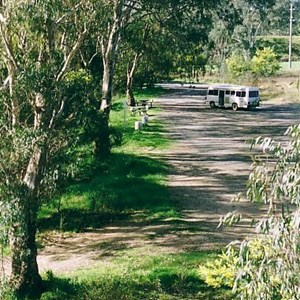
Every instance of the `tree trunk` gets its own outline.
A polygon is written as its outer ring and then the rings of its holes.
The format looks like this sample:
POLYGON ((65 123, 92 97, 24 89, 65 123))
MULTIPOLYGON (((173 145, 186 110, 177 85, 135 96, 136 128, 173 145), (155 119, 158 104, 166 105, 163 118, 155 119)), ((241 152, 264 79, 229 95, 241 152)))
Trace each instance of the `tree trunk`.
POLYGON ((115 67, 115 58, 118 45, 120 37, 120 33, 122 25, 123 10, 124 4, 124 0, 118 0, 116 4, 112 23, 108 30, 108 37, 107 41, 103 35, 101 41, 102 56, 103 60, 103 64, 102 93, 102 97, 100 105, 101 117, 101 126, 99 134, 95 142, 95 150, 94 152, 97 157, 103 157, 107 156, 110 152, 110 140, 109 119, 110 111, 112 103, 113 87, 113 82, 115 67))
POLYGON ((127 105, 130 106, 134 106, 136 105, 136 101, 133 93, 133 77, 129 77, 128 73, 127 75, 127 80, 126 91, 127 105))
POLYGON ((95 144, 94 153, 95 157, 101 158, 105 158, 109 156, 111 147, 110 140, 109 116, 109 114, 105 112, 101 112, 100 117, 99 131, 98 136, 95 140, 95 144))
POLYGON ((127 104, 130 106, 135 106, 136 104, 136 103, 133 92, 133 82, 135 71, 137 66, 138 60, 140 56, 139 54, 135 54, 131 66, 132 67, 128 66, 127 71, 127 83, 126 88, 127 104))
POLYGON ((23 194, 22 198, 17 199, 16 207, 18 211, 15 222, 10 231, 10 243, 11 257, 12 271, 10 280, 14 289, 19 296, 26 295, 29 291, 33 291, 38 294, 42 289, 42 279, 39 273, 37 261, 37 249, 35 241, 37 209, 38 208, 36 199, 31 197, 29 192, 23 194))
POLYGON ((103 61, 103 65, 104 71, 103 69, 102 90, 102 96, 100 108, 101 111, 105 111, 109 113, 109 109, 111 105, 112 100, 112 96, 113 80, 115 68, 115 58, 118 45, 120 37, 120 33, 122 25, 123 10, 124 4, 124 0, 118 0, 115 5, 115 9, 112 23, 108 29, 108 37, 106 41, 103 36, 101 40, 101 45, 103 61))
POLYGON ((14 218, 14 222, 9 234, 10 236, 10 243, 12 270, 11 279, 11 283, 17 294, 22 295, 32 291, 37 292, 42 289, 42 280, 39 274, 37 262, 37 249, 35 241, 36 229, 37 229, 36 224, 37 214, 39 205, 37 197, 37 192, 39 188, 46 161, 46 151, 47 147, 38 145, 34 150, 29 161, 19 194, 17 196, 13 214, 14 218))
MULTIPOLYGON (((114 59, 110 58, 112 57, 106 57, 108 58, 103 58, 103 64, 104 68, 103 72, 102 89, 102 97, 101 101, 100 110, 109 114, 110 110, 110 107, 112 103, 112 99, 113 81, 115 64, 114 59)), ((108 55, 111 56, 112 54, 108 55)))

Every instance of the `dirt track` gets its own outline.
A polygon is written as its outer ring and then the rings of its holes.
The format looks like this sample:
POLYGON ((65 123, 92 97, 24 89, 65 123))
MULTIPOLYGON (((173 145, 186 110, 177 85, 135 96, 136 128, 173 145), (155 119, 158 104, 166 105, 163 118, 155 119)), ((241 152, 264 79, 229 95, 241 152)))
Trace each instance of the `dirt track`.
POLYGON ((193 224, 199 227, 198 235, 192 237, 185 242, 195 247, 212 248, 225 244, 233 239, 245 236, 252 231, 249 227, 252 218, 260 214, 255 206, 245 201, 235 204, 229 202, 237 193, 246 191, 246 183, 251 167, 252 161, 249 142, 259 136, 269 136, 279 141, 284 140, 283 135, 289 125, 300 123, 300 104, 277 104, 269 102, 254 110, 240 110, 235 112, 230 109, 210 109, 199 96, 197 89, 184 88, 179 85, 172 88, 173 93, 158 100, 159 105, 164 109, 159 116, 167 126, 168 130, 167 135, 176 143, 169 153, 165 153, 164 157, 173 168, 169 178, 170 185, 173 198, 178 200, 183 208, 184 218, 187 224, 193 224), (236 209, 244 214, 244 220, 238 229, 215 230, 220 217, 228 212, 236 209))
POLYGON ((161 112, 150 118, 150 126, 152 117, 158 118, 166 124, 166 135, 175 142, 173 147, 163 153, 153 150, 148 155, 163 157, 170 164, 169 184, 172 197, 179 202, 183 210, 183 219, 176 222, 164 222, 152 224, 140 223, 124 223, 116 224, 91 232, 80 233, 65 239, 57 239, 40 252, 38 258, 39 267, 43 271, 51 269, 55 272, 65 272, 92 265, 106 266, 110 264, 110 258, 121 255, 123 250, 131 250, 139 255, 151 255, 196 250, 218 248, 234 239, 250 234, 249 221, 253 215, 257 214, 257 209, 247 202, 234 205, 230 203, 231 198, 238 192, 245 191, 245 184, 250 171, 251 161, 249 146, 246 142, 259 135, 277 137, 281 139, 288 125, 300 123, 300 104, 264 104, 261 108, 251 111, 240 111, 234 112, 228 109, 209 109, 199 97, 196 89, 187 89, 180 86, 173 86, 173 93, 156 100, 154 104, 162 108, 161 112), (222 230, 216 228, 220 217, 226 213, 236 209, 242 211, 247 217, 238 229, 222 230))

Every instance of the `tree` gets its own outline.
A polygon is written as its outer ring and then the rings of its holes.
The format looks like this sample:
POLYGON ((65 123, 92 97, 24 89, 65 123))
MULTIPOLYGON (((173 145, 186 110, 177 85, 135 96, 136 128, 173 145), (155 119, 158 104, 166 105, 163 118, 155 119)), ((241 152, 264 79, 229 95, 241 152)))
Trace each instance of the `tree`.
POLYGON ((129 57, 127 62, 126 73, 127 77, 126 84, 126 91, 127 101, 128 105, 132 106, 136 106, 136 103, 133 91, 133 87, 135 74, 138 67, 139 62, 143 55, 146 50, 147 44, 149 45, 149 35, 154 36, 155 29, 151 25, 149 21, 144 21, 142 18, 141 23, 143 24, 137 24, 137 22, 131 26, 126 30, 124 39, 126 40, 128 47, 127 48, 129 53, 129 57), (143 29, 140 29, 138 25, 143 26, 143 29), (136 35, 140 35, 141 33, 141 37, 136 35))
MULTIPOLYGON (((194 20, 201 18, 201 24, 205 27, 204 17, 209 14, 209 8, 220 0, 211 1, 208 5, 204 0, 182 0, 178 1, 172 0, 156 1, 143 1, 145 0, 133 1, 117 0, 111 1, 103 0, 95 2, 100 16, 96 19, 101 21, 94 25, 99 27, 97 33, 98 37, 98 42, 100 46, 103 63, 102 92, 102 96, 100 106, 102 113, 102 129, 96 142, 95 154, 98 156, 107 156, 110 151, 109 134, 110 132, 108 123, 113 91, 113 82, 117 57, 116 56, 124 32, 128 25, 138 22, 145 18, 149 18, 155 21, 161 27, 170 27, 177 28, 177 33, 180 32, 178 25, 182 22, 183 18, 188 19, 188 16, 193 16, 194 20)), ((132 77, 136 69, 137 63, 140 58, 140 53, 135 53, 127 69, 129 87, 133 81, 132 77)), ((144 45, 145 34, 140 34, 140 45, 144 45)))
POLYGON ((241 46, 244 51, 244 54, 247 60, 251 59, 255 52, 256 48, 256 42, 258 34, 262 31, 263 27, 267 25, 269 21, 268 16, 273 7, 275 0, 253 1, 238 0, 234 0, 233 5, 240 19, 240 24, 236 26, 233 37, 239 46, 241 46))
MULTIPOLYGON (((269 23, 267 25, 264 29, 264 35, 281 35, 288 36, 289 34, 290 5, 291 0, 277 0, 274 4, 268 15, 268 19, 269 23)), ((293 5, 294 9, 293 14, 293 32, 296 36, 299 32, 299 21, 300 5, 300 1, 293 1, 293 5)))
POLYGON ((39 289, 42 281, 38 271, 37 258, 37 250, 35 241, 37 213, 40 205, 43 193, 55 179, 56 169, 48 164, 50 160, 60 148, 65 146, 68 140, 61 135, 61 128, 72 112, 65 114, 65 109, 72 99, 65 97, 64 88, 66 84, 66 75, 87 33, 87 20, 91 18, 93 14, 88 4, 81 2, 48 0, 44 1, 1 1, 0 8, 1 68, 0 76, 3 81, 3 89, 0 102, 1 114, 0 121, 1 125, 0 174, 0 204, 2 212, 0 225, 2 229, 1 242, 9 242, 11 254, 12 271, 10 281, 14 289, 18 294, 39 289))
MULTIPOLYGON (((103 70, 102 75, 101 98, 99 101, 99 110, 101 113, 99 116, 99 125, 100 123, 99 133, 95 140, 95 156, 100 158, 108 156, 110 152, 110 140, 109 117, 112 103, 113 89, 113 84, 116 60, 116 55, 120 40, 121 34, 129 19, 133 10, 139 6, 139 1, 115 0, 111 1, 105 0, 100 1, 94 1, 94 6, 97 13, 96 21, 94 24, 94 34, 96 37, 97 49, 100 49, 103 70)), ((99 51, 97 50, 93 56, 99 51)))

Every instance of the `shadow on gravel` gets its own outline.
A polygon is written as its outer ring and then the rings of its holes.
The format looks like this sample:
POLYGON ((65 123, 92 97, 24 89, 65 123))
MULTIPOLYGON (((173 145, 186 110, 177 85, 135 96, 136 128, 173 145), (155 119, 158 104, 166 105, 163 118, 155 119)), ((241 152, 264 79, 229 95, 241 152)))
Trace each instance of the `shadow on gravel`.
MULTIPOLYGON (((169 181, 171 197, 180 203, 183 211, 186 229, 186 235, 180 237, 182 242, 189 246, 201 248, 210 245, 225 244, 234 238, 241 238, 253 232, 250 225, 252 219, 261 216, 264 210, 244 200, 240 203, 230 203, 230 201, 237 193, 246 192, 246 183, 251 170, 252 159, 255 154, 260 153, 258 149, 250 151, 250 142, 259 136, 273 138, 277 141, 285 141, 284 133, 290 125, 299 123, 300 104, 286 104, 274 105, 266 103, 258 109, 233 111, 229 109, 211 109, 196 95, 196 91, 190 91, 182 89, 173 95, 168 95, 159 102, 163 109, 160 117, 169 129, 168 136, 175 141, 176 147, 168 153, 164 153, 163 157, 171 167, 169 181), (216 230, 220 217, 233 210, 244 213, 245 221, 240 224, 237 230, 216 230), (198 233, 195 235, 190 233, 189 228, 198 233)), ((179 234, 185 231, 179 230, 179 234)))

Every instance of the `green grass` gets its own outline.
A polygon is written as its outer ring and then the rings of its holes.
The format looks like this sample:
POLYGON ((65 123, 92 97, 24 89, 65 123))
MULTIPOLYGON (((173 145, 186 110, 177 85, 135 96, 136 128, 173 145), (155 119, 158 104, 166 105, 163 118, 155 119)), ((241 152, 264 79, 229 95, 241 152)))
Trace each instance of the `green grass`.
MULTIPOLYGON (((156 120, 155 116, 159 108, 155 106, 155 100, 153 105, 154 107, 148 110, 149 120, 148 124, 143 127, 142 131, 134 131, 134 125, 135 121, 141 120, 142 116, 138 115, 132 115, 128 108, 124 107, 124 98, 115 99, 112 109, 110 118, 112 127, 118 132, 122 134, 122 145, 114 148, 114 152, 119 152, 137 154, 146 154, 145 151, 155 149, 162 150, 170 146, 170 142, 162 135, 164 131, 163 124, 156 120)), ((162 94, 162 89, 159 88, 152 91, 152 97, 149 97, 149 91, 143 90, 135 97, 138 99, 149 98, 153 99, 156 95, 162 94)))
POLYGON ((40 298, 46 300, 53 299, 101 299, 105 300, 118 299, 128 299, 132 300, 139 299, 213 299, 227 300, 232 298, 231 292, 226 288, 216 289, 208 288, 198 275, 198 265, 216 258, 216 253, 204 252, 197 252, 178 254, 168 254, 161 256, 147 256, 140 253, 130 252, 126 251, 112 262, 112 266, 108 266, 105 268, 95 267, 75 272, 66 276, 55 277, 51 272, 45 275, 48 291, 40 298))
MULTIPOLYGON (((126 115, 126 121, 124 125, 123 99, 115 99, 111 114, 111 123, 112 131, 122 135, 122 142, 112 149, 112 155, 105 162, 93 164, 93 160, 90 156, 91 151, 90 147, 80 149, 81 155, 81 172, 76 181, 70 184, 62 195, 42 207, 39 217, 39 227, 40 231, 60 229, 66 231, 82 231, 88 228, 97 228, 114 221, 118 221, 129 217, 139 210, 139 219, 143 216, 147 219, 157 219, 175 217, 179 216, 178 209, 169 197, 166 181, 168 166, 162 161, 147 155, 148 151, 154 149, 159 151, 167 148, 170 144, 162 134, 164 130, 163 125, 150 116, 149 124, 137 133, 134 129, 134 122, 141 116, 132 116, 129 111, 125 111, 126 115)), ((140 96, 151 95, 155 94, 152 89, 151 93, 145 90, 140 96)), ((150 110, 150 114, 155 116, 155 108, 150 110)), ((163 91, 159 89, 155 92, 159 95, 163 91)))

